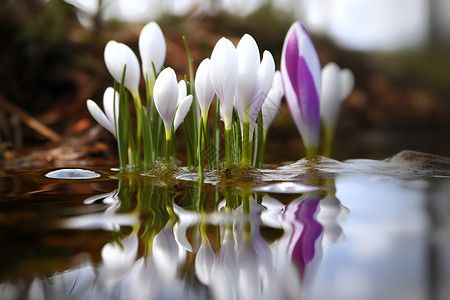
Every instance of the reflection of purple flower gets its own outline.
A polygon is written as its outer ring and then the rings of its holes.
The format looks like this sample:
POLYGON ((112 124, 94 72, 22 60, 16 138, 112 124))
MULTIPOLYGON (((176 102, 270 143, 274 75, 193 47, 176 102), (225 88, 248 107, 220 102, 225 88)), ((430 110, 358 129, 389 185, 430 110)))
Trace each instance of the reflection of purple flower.
POLYGON ((321 242, 321 238, 323 231, 323 226, 316 220, 316 215, 319 209, 320 196, 317 194, 312 194, 305 197, 301 197, 296 201, 291 202, 286 208, 282 218, 292 226, 292 234, 289 242, 288 253, 299 269, 301 277, 304 278, 306 268, 313 260, 317 254, 317 243, 321 242))

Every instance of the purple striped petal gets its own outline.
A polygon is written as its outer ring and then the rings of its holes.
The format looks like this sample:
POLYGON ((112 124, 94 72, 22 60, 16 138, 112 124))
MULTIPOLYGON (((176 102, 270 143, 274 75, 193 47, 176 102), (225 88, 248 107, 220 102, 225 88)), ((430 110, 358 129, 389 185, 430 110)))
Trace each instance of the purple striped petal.
POLYGON ((306 147, 317 147, 319 141, 320 127, 320 106, 319 97, 321 72, 319 60, 313 44, 308 32, 298 21, 292 25, 287 34, 283 48, 281 66, 281 72, 283 84, 285 92, 285 97, 296 125, 302 137, 304 143, 306 147))

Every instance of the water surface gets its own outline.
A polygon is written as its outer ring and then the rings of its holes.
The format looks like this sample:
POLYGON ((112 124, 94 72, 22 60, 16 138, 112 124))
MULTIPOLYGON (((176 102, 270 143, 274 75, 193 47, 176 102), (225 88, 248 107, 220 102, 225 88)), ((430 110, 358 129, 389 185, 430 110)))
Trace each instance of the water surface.
POLYGON ((175 180, 164 182, 147 174, 121 176, 107 168, 93 168, 81 170, 0 170, 0 236, 2 244, 0 252, 0 299, 448 299, 450 295, 450 203, 450 160, 422 153, 404 152, 385 160, 353 160, 342 162, 321 158, 311 161, 303 160, 276 168, 262 170, 256 181, 222 180, 209 173, 205 185, 199 185, 194 174, 180 172, 175 180), (63 176, 45 176, 54 171, 63 176), (80 174, 100 175, 80 178, 80 174))

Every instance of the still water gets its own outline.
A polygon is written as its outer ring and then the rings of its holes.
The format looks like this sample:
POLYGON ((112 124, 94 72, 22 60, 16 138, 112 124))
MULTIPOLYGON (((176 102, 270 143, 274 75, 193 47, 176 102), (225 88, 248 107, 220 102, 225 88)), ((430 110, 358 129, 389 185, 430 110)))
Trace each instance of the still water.
POLYGON ((180 168, 175 180, 165 180, 150 173, 121 176, 109 168, 33 170, 0 169, 0 299, 422 299, 450 299, 450 159, 415 152, 403 152, 384 160, 351 160, 342 162, 321 158, 311 161, 302 160, 275 168, 262 170, 251 178, 223 179, 209 173, 205 184, 199 186, 195 175, 180 168))

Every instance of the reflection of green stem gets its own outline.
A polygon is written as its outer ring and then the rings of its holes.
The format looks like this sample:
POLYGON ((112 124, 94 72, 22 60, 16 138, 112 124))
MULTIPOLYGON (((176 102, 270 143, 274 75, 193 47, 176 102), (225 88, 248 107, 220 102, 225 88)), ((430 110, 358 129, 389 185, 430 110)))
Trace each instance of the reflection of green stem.
MULTIPOLYGON (((243 210, 244 216, 249 217, 250 217, 250 202, 249 195, 250 194, 246 193, 242 195, 243 206, 243 210)), ((251 227, 250 220, 246 220, 245 224, 244 225, 244 238, 249 238, 250 236, 251 227)))
POLYGON ((325 126, 324 128, 324 132, 325 136, 324 143, 323 155, 327 157, 331 157, 335 131, 333 127, 329 127, 325 126))

